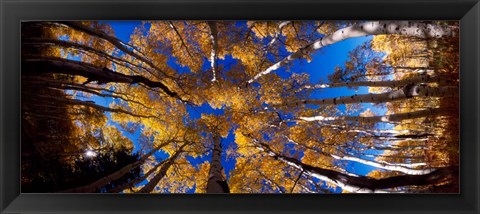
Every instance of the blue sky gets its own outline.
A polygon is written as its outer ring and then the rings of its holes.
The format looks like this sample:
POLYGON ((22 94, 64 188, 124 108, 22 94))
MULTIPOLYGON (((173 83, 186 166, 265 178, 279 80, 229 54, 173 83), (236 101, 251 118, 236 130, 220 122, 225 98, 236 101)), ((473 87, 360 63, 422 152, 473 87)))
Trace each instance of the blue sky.
MULTIPOLYGON (((337 65, 342 66, 347 59, 349 51, 367 41, 372 40, 371 36, 366 37, 362 37, 350 39, 333 44, 313 53, 311 63, 307 63, 306 60, 297 60, 290 66, 290 72, 305 72, 309 74, 311 82, 314 83, 321 80, 326 81, 328 75, 332 73, 337 65)), ((108 21, 107 23, 111 25, 115 32, 115 36, 126 43, 128 43, 131 35, 136 27, 141 25, 141 21, 108 21)), ((326 98, 342 96, 347 96, 355 94, 361 94, 369 92, 367 87, 360 87, 357 91, 343 87, 344 88, 326 89, 312 95, 312 98, 326 98)), ((207 104, 197 107, 187 106, 188 117, 191 119, 199 119, 201 114, 212 114, 219 115, 223 114, 223 110, 216 110, 212 108, 207 104)), ((354 162, 347 162, 346 170, 361 175, 365 175, 375 168, 354 162)), ((116 123, 109 121, 109 123, 117 127, 121 132, 133 142, 135 147, 134 152, 139 151, 139 145, 138 140, 140 136, 140 130, 132 134, 125 131, 116 123)), ((235 167, 235 159, 227 160, 224 156, 222 162, 228 178, 230 171, 235 167)), ((234 144, 234 137, 232 129, 227 138, 222 139, 223 149, 234 144)), ((195 159, 191 157, 187 159, 194 165, 207 161, 212 157, 208 154, 195 159)), ((100 105, 107 106, 112 102, 111 98, 107 99, 96 97, 92 99, 100 105)), ((364 104, 364 108, 370 108, 379 115, 385 113, 385 109, 377 108, 369 104, 364 104)), ((275 72, 283 78, 287 78, 291 73, 286 72, 285 68, 281 68, 275 72)), ((164 159, 169 155, 159 152, 155 155, 157 159, 164 159)), ((226 61, 220 61, 219 64, 231 63, 232 59, 228 56, 226 61)), ((171 65, 175 65, 175 59, 170 59, 168 63, 171 65)), ((378 154, 378 151, 369 151, 372 153, 378 154)), ((366 159, 373 159, 369 157, 362 157, 366 159)))

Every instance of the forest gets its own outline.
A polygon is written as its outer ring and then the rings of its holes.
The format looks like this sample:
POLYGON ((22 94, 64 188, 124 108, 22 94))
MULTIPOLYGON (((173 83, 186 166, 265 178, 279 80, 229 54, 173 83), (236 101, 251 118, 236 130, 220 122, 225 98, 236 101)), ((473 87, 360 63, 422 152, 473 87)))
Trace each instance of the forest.
POLYGON ((330 20, 284 21, 163 20, 159 21, 25 21, 21 23, 21 193, 301 193, 324 194, 359 193, 459 193, 459 21, 334 21, 330 20))

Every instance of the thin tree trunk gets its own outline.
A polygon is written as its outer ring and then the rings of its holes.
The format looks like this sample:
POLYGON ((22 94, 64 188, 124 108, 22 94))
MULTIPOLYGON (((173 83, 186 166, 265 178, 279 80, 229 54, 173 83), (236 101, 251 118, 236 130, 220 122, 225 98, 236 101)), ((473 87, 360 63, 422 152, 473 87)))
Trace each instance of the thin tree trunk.
POLYGON ((78 22, 69 21, 66 21, 62 22, 55 22, 60 24, 65 25, 76 30, 81 31, 105 40, 109 42, 119 49, 120 50, 127 54, 136 58, 145 63, 162 74, 167 77, 170 77, 152 62, 143 56, 140 55, 129 49, 128 50, 129 47, 140 53, 140 51, 134 47, 130 45, 123 42, 117 38, 116 38, 105 33, 89 27, 85 26, 78 22))
POLYGON ((92 81, 97 81, 100 83, 105 83, 112 82, 133 84, 140 83, 152 88, 160 88, 169 96, 182 100, 177 93, 172 91, 164 84, 160 82, 152 81, 140 75, 127 75, 113 71, 107 68, 100 68, 94 65, 87 63, 66 59, 54 57, 38 57, 34 58, 26 58, 23 69, 27 73, 32 73, 36 72, 41 73, 59 73, 84 76, 92 81))
POLYGON ((137 184, 145 180, 146 179, 160 167, 165 161, 162 161, 158 163, 151 169, 140 178, 137 178, 133 180, 130 182, 120 185, 109 191, 109 192, 114 193, 118 193, 130 188, 134 187, 137 184))
POLYGON ((93 101, 85 101, 74 99, 63 98, 59 97, 42 95, 38 95, 38 97, 43 98, 54 100, 58 101, 63 102, 68 105, 77 105, 90 107, 96 109, 100 111, 105 111, 114 113, 118 113, 127 114, 135 117, 146 118, 155 118, 160 119, 156 116, 148 115, 141 115, 137 114, 118 108, 111 108, 98 105, 93 101))
POLYGON ((221 140, 220 136, 216 133, 214 133, 213 137, 214 145, 212 155, 212 159, 210 165, 208 180, 206 188, 206 193, 230 193, 230 191, 227 182, 223 179, 222 172, 223 168, 221 164, 221 155, 222 151, 221 144, 221 140))
POLYGON ((448 178, 455 177, 459 171, 458 166, 455 166, 439 168, 427 174, 421 175, 406 175, 396 176, 380 179, 376 179, 364 176, 359 176, 357 177, 348 175, 332 170, 311 166, 303 163, 297 159, 284 156, 273 151, 268 145, 261 143, 257 143, 257 149, 267 152, 271 156, 299 170, 303 171, 308 175, 324 181, 333 183, 345 190, 351 192, 364 193, 383 192, 383 189, 387 189, 396 187, 416 185, 417 186, 429 185, 434 184, 448 178))
POLYGON ((145 67, 128 61, 115 56, 113 56, 102 51, 91 47, 89 46, 76 43, 62 40, 52 39, 45 39, 31 38, 27 38, 29 39, 22 40, 22 44, 33 44, 50 45, 54 45, 66 48, 73 48, 84 51, 93 53, 97 55, 105 58, 113 62, 115 62, 124 66, 130 69, 127 65, 127 64, 138 68, 143 69, 151 73, 150 69, 145 67))
MULTIPOLYGON (((345 132, 353 133, 364 134, 368 136, 373 137, 380 140, 385 139, 397 139, 416 138, 414 139, 422 138, 430 136, 434 135, 429 133, 424 132, 420 132, 408 130, 384 130, 368 129, 364 129, 357 127, 353 127, 351 128, 344 125, 337 125, 321 122, 323 121, 318 121, 321 125, 323 127, 327 127, 345 132)), ((328 122, 330 121, 326 121, 324 122, 328 122)))
POLYGON ((141 166, 147 159, 149 157, 159 150, 163 147, 170 143, 171 142, 166 142, 162 144, 153 149, 148 153, 144 155, 137 161, 133 163, 129 164, 125 166, 119 170, 102 178, 98 179, 98 180, 90 184, 83 186, 66 190, 62 191, 59 192, 62 193, 91 193, 96 192, 102 187, 120 178, 129 172, 137 167, 141 166))
MULTIPOLYGON (((330 121, 352 121, 364 123, 390 122, 402 121, 403 120, 418 118, 437 115, 443 114, 449 112, 449 108, 432 108, 418 111, 404 113, 400 113, 380 116, 372 116, 368 117, 358 116, 340 116, 326 117, 322 116, 306 117, 299 117, 300 120, 312 122, 310 121, 319 121, 323 122, 330 121)), ((399 138, 411 138, 418 137, 418 135, 399 135, 399 138)), ((426 136, 421 136, 424 137, 426 136)))
MULTIPOLYGON (((415 169, 412 167, 423 166, 427 164, 423 163, 413 163, 409 164, 399 163, 391 163, 384 161, 375 161, 349 156, 344 156, 346 155, 341 156, 327 153, 317 149, 300 144, 288 138, 290 142, 305 148, 321 153, 322 155, 329 156, 337 160, 341 160, 352 161, 375 167, 392 171, 402 172, 406 174, 415 175, 427 174, 433 171, 433 169, 415 169)), ((351 176, 358 177, 358 175, 354 175, 350 174, 345 171, 344 173, 351 176)))
POLYGON ((418 22, 406 21, 371 21, 353 25, 339 30, 338 30, 330 35, 325 36, 302 48, 281 60, 258 74, 248 81, 248 84, 252 83, 262 76, 268 74, 293 61, 294 60, 321 48, 347 39, 352 38, 370 35, 393 34, 397 34, 422 38, 438 38, 444 36, 453 36, 454 32, 448 27, 418 22))
POLYGON ((217 29, 216 22, 212 21, 209 21, 207 22, 210 30, 210 38, 212 45, 210 60, 212 71, 213 77, 211 81, 214 82, 217 80, 216 77, 216 68, 217 50, 218 46, 217 41, 217 29))
POLYGON ((282 21, 278 26, 278 27, 277 31, 275 35, 270 42, 266 45, 265 49, 265 53, 267 53, 270 48, 279 38, 282 33, 282 29, 286 26, 292 22, 290 21, 282 21))
POLYGON ((301 104, 329 105, 349 104, 354 103, 380 103, 389 102, 408 99, 414 97, 458 97, 458 87, 431 87, 424 85, 419 84, 417 85, 407 85, 400 89, 384 93, 376 94, 367 94, 347 96, 332 98, 305 100, 284 103, 288 106, 297 106, 301 104))
POLYGON ((352 161, 359 163, 360 163, 374 167, 391 171, 396 171, 404 173, 410 175, 422 175, 427 174, 433 171, 435 170, 433 169, 415 169, 412 167, 423 166, 425 165, 425 163, 413 163, 409 164, 397 163, 391 163, 383 161, 373 161, 355 157, 349 156, 345 156, 329 155, 332 157, 337 160, 341 160, 352 161))
POLYGON ((179 38, 182 45, 185 49, 190 58, 193 58, 193 56, 190 52, 182 36, 172 21, 169 21, 169 25, 171 29, 175 31, 176 34, 179 38))
POLYGON ((173 156, 169 158, 167 162, 164 163, 157 174, 138 192, 141 193, 148 193, 152 192, 157 185, 160 181, 166 174, 169 169, 173 164, 178 157, 183 151, 183 148, 188 144, 186 143, 180 147, 178 151, 176 151, 173 156))
POLYGON ((404 86, 410 84, 428 83, 441 82, 450 82, 447 80, 443 80, 443 77, 441 76, 420 75, 418 76, 400 80, 375 81, 368 81, 346 82, 340 82, 323 84, 309 85, 304 86, 303 88, 308 89, 334 88, 335 87, 362 87, 360 86, 367 87, 388 87, 392 88, 404 86))

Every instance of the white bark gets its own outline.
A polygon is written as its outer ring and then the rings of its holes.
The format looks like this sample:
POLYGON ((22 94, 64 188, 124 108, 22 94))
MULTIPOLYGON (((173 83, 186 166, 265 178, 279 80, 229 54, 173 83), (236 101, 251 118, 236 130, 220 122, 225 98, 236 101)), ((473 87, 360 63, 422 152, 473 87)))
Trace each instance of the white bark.
POLYGON ((255 81, 262 76, 270 73, 298 58, 326 46, 342 41, 346 39, 370 35, 393 34, 398 34, 421 38, 439 38, 445 36, 453 36, 454 32, 447 26, 442 26, 418 22, 406 21, 370 21, 358 24, 357 24, 338 30, 330 35, 325 36, 304 47, 288 56, 261 72, 248 81, 249 84, 255 81))
MULTIPOLYGON (((391 163, 384 161, 373 161, 359 158, 350 156, 339 156, 327 153, 323 153, 324 155, 329 156, 337 160, 341 160, 352 161, 375 167, 392 171, 397 171, 402 172, 406 174, 415 175, 427 174, 433 171, 432 169, 415 169, 412 167, 425 166, 427 163, 412 163, 408 164, 402 163, 391 163)), ((345 170, 340 168, 340 171, 345 174, 355 177, 358 177, 358 175, 349 172, 345 170)), ((291 142, 297 145, 301 145, 294 141, 288 138, 289 142, 291 142)))
POLYGON ((216 77, 216 63, 218 43, 217 42, 217 30, 216 23, 212 21, 208 21, 208 25, 210 30, 210 39, 212 46, 210 58, 210 62, 212 70, 213 77, 211 81, 214 82, 217 80, 216 77))
MULTIPOLYGON (((342 82, 322 84, 306 85, 296 91, 297 92, 301 91, 305 89, 321 89, 325 88, 344 87, 386 87, 393 88, 403 86, 410 84, 429 83, 439 82, 443 82, 441 76, 432 76, 425 74, 423 74, 418 76, 400 80, 375 81, 368 81, 346 82, 342 82)), ((444 81, 447 82, 447 80, 444 81)))
MULTIPOLYGON (((307 122, 318 121, 324 122, 329 121, 353 121, 365 123, 389 122, 401 121, 404 120, 417 118, 443 114, 449 111, 447 108, 434 108, 417 111, 404 113, 393 114, 389 115, 377 116, 364 117, 360 116, 344 116, 326 117, 322 116, 304 117, 299 117, 300 120, 309 121, 307 122)), ((360 130, 357 131, 361 132, 360 130)))
POLYGON ((420 175, 427 174, 433 171, 433 169, 415 169, 411 167, 423 166, 426 163, 416 163, 406 164, 400 163, 398 164, 390 163, 383 161, 375 161, 367 160, 355 157, 348 156, 344 156, 330 155, 332 157, 337 160, 341 160, 352 161, 375 167, 392 171, 396 171, 411 175, 420 175))
POLYGON ((278 29, 275 35, 271 41, 269 42, 265 48, 265 54, 266 54, 271 46, 277 41, 279 37, 282 33, 282 29, 286 26, 292 22, 290 21, 284 21, 282 22, 278 25, 278 29))
POLYGON ((432 184, 439 181, 447 176, 451 176, 453 174, 458 173, 458 167, 446 167, 437 169, 428 174, 414 175, 405 175, 379 179, 375 179, 363 176, 354 177, 338 172, 332 170, 315 167, 303 163, 294 158, 290 158, 273 152, 268 145, 255 141, 258 150, 263 151, 274 158, 283 162, 286 164, 304 172, 307 176, 311 176, 319 179, 323 181, 332 183, 346 191, 360 193, 388 193, 392 191, 388 190, 384 190, 402 186, 417 185, 423 185, 432 184))
POLYGON ((168 160, 168 161, 164 163, 160 169, 155 175, 143 188, 139 190, 139 193, 151 193, 160 181, 166 175, 169 168, 173 165, 175 161, 178 157, 183 151, 183 148, 188 144, 183 144, 179 149, 179 150, 174 153, 168 160))
POLYGON ((403 100, 414 97, 458 97, 458 87, 431 87, 423 84, 411 85, 409 84, 400 89, 384 93, 376 94, 366 94, 347 96, 332 98, 305 100, 290 102, 286 103, 287 106, 297 106, 301 104, 329 105, 347 104, 358 103, 379 103, 390 102, 399 100, 403 100))

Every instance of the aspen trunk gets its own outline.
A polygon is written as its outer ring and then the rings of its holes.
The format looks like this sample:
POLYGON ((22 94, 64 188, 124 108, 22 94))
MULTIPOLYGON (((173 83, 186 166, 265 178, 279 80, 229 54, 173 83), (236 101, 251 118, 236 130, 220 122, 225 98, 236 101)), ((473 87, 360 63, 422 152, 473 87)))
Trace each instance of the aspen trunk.
POLYGON ((141 55, 139 50, 132 46, 123 42, 117 38, 116 38, 98 30, 89 27, 82 24, 78 22, 66 21, 64 22, 56 22, 62 25, 65 25, 69 27, 78 31, 80 31, 105 40, 109 42, 120 50, 129 55, 140 60, 148 65, 152 68, 158 71, 166 77, 165 73, 152 62, 145 57, 141 55), (134 50, 132 50, 128 49, 130 48, 134 50), (139 53, 135 53, 135 51, 137 52, 139 53))
POLYGON ((266 45, 265 50, 265 54, 267 53, 270 48, 278 39, 282 33, 282 29, 286 26, 292 22, 290 21, 285 21, 281 22, 278 26, 278 27, 277 31, 275 35, 270 42, 266 45))
POLYGON ((330 35, 325 36, 321 38, 293 53, 258 74, 248 81, 249 84, 255 81, 262 76, 268 74, 293 61, 294 60, 321 48, 347 39, 352 38, 370 35, 393 34, 397 34, 421 38, 439 38, 445 36, 453 36, 454 32, 447 26, 443 26, 418 22, 406 21, 371 21, 357 24, 338 30, 330 35))
POLYGON ((308 175, 319 179, 323 181, 333 183, 345 190, 350 192, 363 193, 385 192, 383 189, 405 186, 420 186, 434 184, 441 181, 455 176, 459 171, 458 166, 455 166, 439 168, 427 174, 419 175, 406 175, 396 176, 380 179, 376 179, 364 176, 352 176, 332 170, 311 166, 303 163, 297 159, 288 157, 274 152, 267 144, 259 143, 257 149, 267 152, 271 156, 299 170, 303 171, 308 175))
POLYGON ((132 181, 121 185, 109 191, 109 192, 114 193, 118 193, 130 188, 134 187, 137 184, 145 180, 146 179, 160 167, 165 161, 162 161, 156 165, 141 177, 142 178, 137 178, 133 180, 132 181))
POLYGON ((288 106, 297 106, 301 104, 329 105, 349 104, 356 103, 379 103, 390 102, 399 100, 403 100, 414 97, 458 97, 458 87, 431 87, 424 85, 419 84, 417 85, 407 85, 400 89, 389 92, 377 94, 365 94, 359 95, 345 96, 333 98, 318 99, 310 100, 304 100, 292 102, 284 103, 288 106))
POLYGON ((214 144, 214 146, 212 154, 212 159, 210 165, 208 180, 206 188, 206 193, 230 193, 229 188, 227 182, 223 179, 222 172, 223 169, 221 163, 221 155, 222 151, 221 144, 221 139, 219 135, 218 134, 214 134, 213 138, 214 144))
POLYGON ((162 166, 157 174, 138 192, 141 193, 148 193, 152 192, 157 185, 160 181, 166 174, 169 169, 173 164, 178 157, 183 151, 183 148, 188 144, 183 144, 179 149, 179 150, 175 152, 173 156, 168 159, 162 166))
POLYGON ((415 163, 407 164, 397 163, 399 164, 384 162, 386 161, 373 161, 359 158, 350 156, 345 156, 329 155, 332 157, 337 160, 341 160, 352 161, 375 167, 382 169, 385 169, 391 171, 396 171, 404 173, 410 175, 422 175, 427 174, 435 170, 432 169, 415 169, 412 167, 422 166, 426 164, 424 163, 415 163))
POLYGON ((33 38, 30 38, 22 40, 22 45, 24 44, 45 45, 53 45, 66 48, 73 48, 84 51, 93 53, 97 55, 105 58, 113 62, 121 64, 128 68, 126 65, 131 65, 141 69, 147 70, 147 71, 151 72, 150 69, 140 65, 130 62, 129 61, 109 54, 105 52, 86 45, 76 43, 68 41, 61 40, 55 39, 43 39, 33 38))
POLYGON ((133 84, 140 83, 152 88, 160 88, 168 95, 180 99, 177 93, 172 91, 164 84, 160 82, 152 81, 140 75, 127 75, 113 71, 107 68, 100 68, 94 65, 87 63, 66 59, 54 57, 39 57, 37 58, 27 58, 23 64, 22 70, 26 73, 58 73, 74 75, 79 75, 87 78, 92 81, 96 81, 100 83, 105 83, 112 82, 133 84))
POLYGON ((376 81, 368 81, 346 82, 340 82, 323 84, 309 85, 302 87, 302 89, 320 89, 324 88, 345 87, 385 87, 394 88, 404 86, 409 84, 428 83, 432 83, 437 82, 446 83, 450 81, 442 79, 444 78, 441 76, 419 75, 419 76, 409 78, 401 80, 376 81))
MULTIPOLYGON (((343 116, 325 117, 321 116, 307 117, 301 117, 298 119, 305 121, 319 121, 323 122, 330 121, 352 121, 364 123, 390 122, 402 121, 403 120, 418 118, 443 114, 448 112, 450 110, 447 108, 431 108, 429 109, 404 113, 400 113, 388 115, 364 117, 360 116, 343 116)), ((411 135, 412 138, 416 136, 411 135)), ((407 137, 402 137, 405 138, 407 137)))
POLYGON ((137 161, 128 165, 127 165, 119 170, 111 174, 99 179, 96 181, 88 185, 83 186, 62 191, 59 192, 62 193, 91 193, 96 192, 102 187, 108 184, 112 181, 116 180, 120 178, 129 172, 133 169, 142 165, 146 160, 149 157, 166 145, 170 142, 166 142, 153 149, 148 153, 144 155, 137 161))
POLYGON ((211 54, 210 59, 211 66, 212 70, 213 77, 211 81, 213 82, 217 80, 216 77, 216 70, 217 46, 218 46, 217 41, 217 31, 216 22, 212 21, 209 21, 207 22, 210 30, 210 39, 212 46, 211 54))
MULTIPOLYGON (((322 155, 329 156, 337 160, 353 161, 356 162, 375 167, 392 171, 396 171, 412 175, 418 175, 425 174, 429 173, 433 171, 432 169, 414 169, 414 167, 427 165, 424 163, 413 163, 409 164, 397 163, 391 163, 384 161, 375 161, 349 156, 340 156, 331 154, 321 151, 319 151, 322 155)), ((297 145, 301 146, 305 148, 311 149, 313 148, 309 147, 299 144, 293 140, 289 139, 289 142, 292 142, 297 145)), ((342 173, 348 174, 346 171, 342 173)), ((358 178, 358 175, 354 176, 358 178)))

